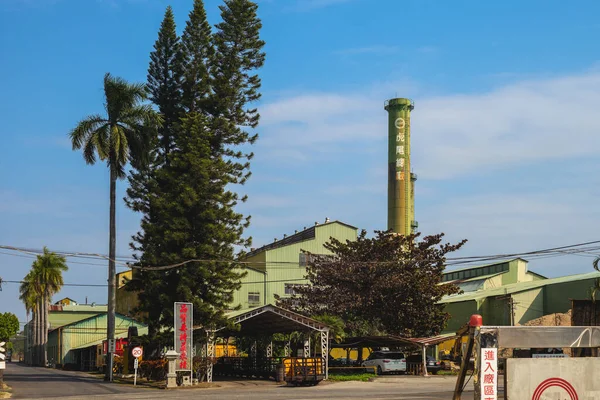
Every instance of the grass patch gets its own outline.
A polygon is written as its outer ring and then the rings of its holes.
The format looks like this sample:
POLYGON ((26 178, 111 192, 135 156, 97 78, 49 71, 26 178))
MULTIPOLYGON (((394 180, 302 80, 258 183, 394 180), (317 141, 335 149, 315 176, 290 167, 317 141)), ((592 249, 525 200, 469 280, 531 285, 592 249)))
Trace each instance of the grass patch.
POLYGON ((458 371, 456 370, 441 370, 437 372, 437 376, 438 375, 455 376, 458 375, 458 371))
POLYGON ((328 377, 330 381, 361 381, 365 382, 369 381, 369 379, 374 377, 377 375, 370 373, 361 373, 349 374, 345 373, 347 374, 329 374, 329 377, 328 377))

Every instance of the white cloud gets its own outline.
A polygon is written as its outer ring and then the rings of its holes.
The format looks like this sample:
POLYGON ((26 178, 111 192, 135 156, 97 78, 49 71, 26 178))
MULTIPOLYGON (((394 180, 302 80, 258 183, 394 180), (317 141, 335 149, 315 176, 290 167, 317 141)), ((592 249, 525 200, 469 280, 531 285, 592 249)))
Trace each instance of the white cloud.
MULTIPOLYGON (((423 178, 443 179, 548 160, 561 161, 594 154, 600 146, 600 117, 596 109, 600 101, 600 72, 558 78, 520 81, 485 93, 444 95, 432 97, 424 95, 415 98, 416 105, 412 120, 412 147, 413 163, 423 178)), ((385 143, 387 132, 386 114, 383 108, 383 100, 392 97, 389 93, 410 94, 414 88, 403 84, 408 90, 394 90, 394 83, 353 93, 321 93, 301 94, 271 102, 261 108, 263 136, 261 145, 283 151, 292 151, 309 158, 311 151, 350 146, 364 148, 385 143)))

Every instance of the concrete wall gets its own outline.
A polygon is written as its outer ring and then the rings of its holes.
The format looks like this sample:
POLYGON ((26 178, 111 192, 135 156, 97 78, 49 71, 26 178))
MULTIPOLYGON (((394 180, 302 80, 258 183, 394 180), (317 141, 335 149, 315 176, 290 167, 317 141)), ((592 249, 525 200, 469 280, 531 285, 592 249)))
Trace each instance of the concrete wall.
POLYGON ((596 377, 596 371, 600 371, 600 358, 574 358, 536 359, 515 358, 507 360, 507 398, 511 400, 532 399, 578 399, 585 400, 600 399, 600 382, 596 377), (537 390, 540 397, 532 397, 537 390), (540 389, 547 386, 546 390, 540 389))

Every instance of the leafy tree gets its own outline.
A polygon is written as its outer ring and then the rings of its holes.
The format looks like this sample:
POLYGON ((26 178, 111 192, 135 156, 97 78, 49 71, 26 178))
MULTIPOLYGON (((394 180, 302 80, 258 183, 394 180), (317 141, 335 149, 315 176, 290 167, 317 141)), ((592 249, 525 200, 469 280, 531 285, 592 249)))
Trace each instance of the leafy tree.
POLYGON ((47 356, 48 322, 48 308, 52 296, 60 290, 64 284, 62 273, 68 270, 65 257, 59 255, 44 248, 43 254, 39 255, 33 263, 30 271, 24 279, 20 287, 20 299, 25 302, 26 309, 34 311, 33 334, 34 364, 46 366, 47 356))
POLYGON ((83 155, 87 164, 96 164, 96 153, 101 161, 106 161, 110 172, 109 261, 108 286, 108 310, 107 333, 108 339, 114 339, 115 319, 116 271, 115 267, 116 247, 116 180, 125 178, 125 166, 130 162, 141 165, 148 161, 148 143, 156 127, 160 125, 161 119, 152 109, 150 105, 141 103, 146 99, 146 86, 142 84, 131 84, 120 78, 114 77, 107 73, 104 77, 105 111, 106 115, 91 115, 80 121, 70 134, 73 149, 83 149, 83 155))
POLYGON ((18 333, 19 329, 19 322, 17 317, 14 313, 6 312, 0 314, 0 341, 6 342, 16 334, 18 333))
POLYGON ((438 302, 446 295, 459 293, 458 287, 452 284, 440 284, 447 254, 459 249, 467 240, 454 244, 442 243, 443 234, 426 236, 419 240, 420 234, 403 236, 388 232, 377 232, 375 237, 367 238, 364 229, 356 241, 343 243, 333 238, 324 247, 332 252, 333 256, 312 255, 307 270, 307 277, 312 284, 295 288, 297 295, 289 299, 280 299, 279 303, 285 307, 290 307, 311 315, 317 315, 324 312, 341 317, 346 323, 350 330, 359 330, 366 325, 381 332, 408 337, 419 337, 435 335, 442 330, 449 316, 438 302))

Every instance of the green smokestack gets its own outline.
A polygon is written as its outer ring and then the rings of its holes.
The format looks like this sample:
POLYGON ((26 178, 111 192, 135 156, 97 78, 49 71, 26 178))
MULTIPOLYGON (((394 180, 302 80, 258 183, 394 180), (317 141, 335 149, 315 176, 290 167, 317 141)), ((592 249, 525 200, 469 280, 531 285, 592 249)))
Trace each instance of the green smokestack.
POLYGON ((384 107, 388 114, 388 230, 403 235, 407 235, 413 232, 419 226, 414 219, 414 182, 417 176, 411 173, 410 144, 410 131, 411 115, 414 105, 410 99, 402 98, 395 98, 387 101, 384 107))

